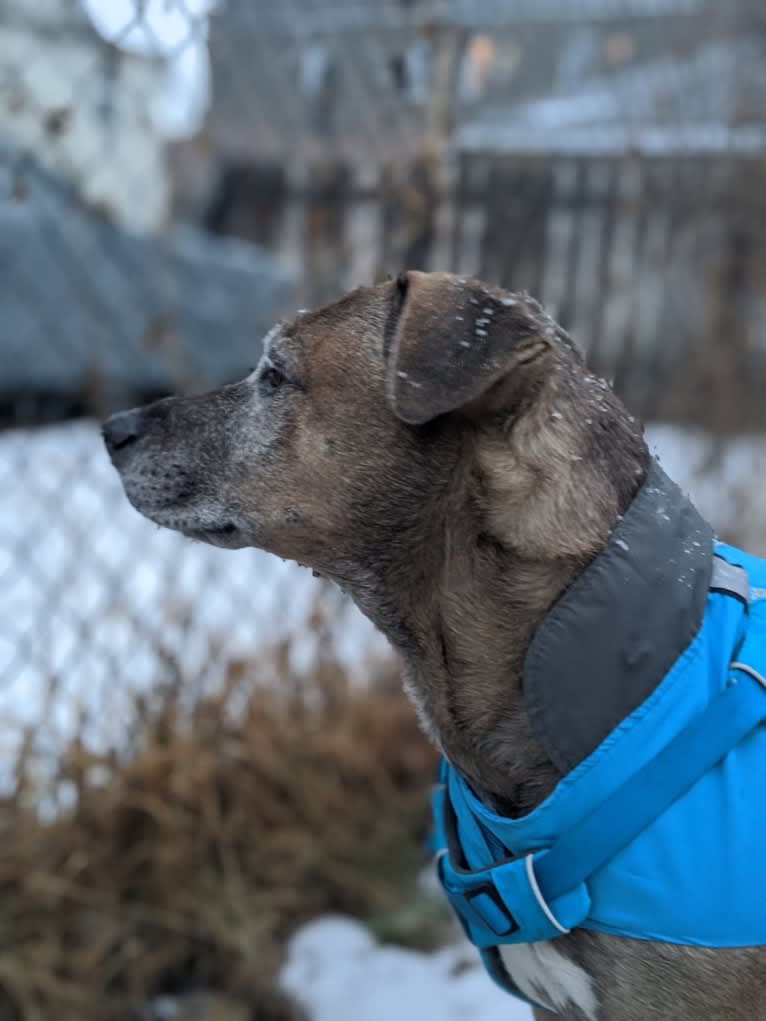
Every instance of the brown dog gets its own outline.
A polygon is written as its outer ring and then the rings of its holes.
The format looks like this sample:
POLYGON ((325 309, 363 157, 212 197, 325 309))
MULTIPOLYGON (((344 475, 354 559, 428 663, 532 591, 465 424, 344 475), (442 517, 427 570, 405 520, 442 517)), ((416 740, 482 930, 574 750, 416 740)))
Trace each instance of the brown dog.
MULTIPOLYGON (((600 550, 644 479, 649 460, 641 429, 604 382, 591 375, 568 337, 533 301, 458 276, 412 272, 392 281, 359 290, 270 332, 260 366, 247 379, 204 396, 164 401, 110 418, 103 429, 109 450, 133 505, 157 523, 225 547, 256 546, 307 565, 336 581, 388 637, 405 661, 408 693, 434 742, 490 804, 510 815, 530 811, 552 790, 560 775, 532 733, 521 692, 521 669, 530 639, 548 609, 600 550)), ((505 947, 503 963, 521 990, 571 1021, 721 1020, 766 1017, 766 950, 715 951, 636 941, 577 930, 552 942, 505 947)))

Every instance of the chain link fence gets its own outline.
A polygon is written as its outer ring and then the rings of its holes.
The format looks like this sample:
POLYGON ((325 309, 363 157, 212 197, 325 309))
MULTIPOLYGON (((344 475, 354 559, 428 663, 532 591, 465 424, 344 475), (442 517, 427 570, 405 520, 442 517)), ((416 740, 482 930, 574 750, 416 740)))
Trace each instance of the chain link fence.
MULTIPOLYGON (((79 727, 109 742, 121 728, 120 691, 146 690, 179 673, 200 687, 214 685, 225 664, 302 627, 316 598, 331 599, 306 573, 252 551, 231 554, 196 546, 153 528, 129 508, 102 451, 96 420, 109 411, 171 392, 189 392, 237 378, 259 359, 259 339, 276 318, 406 266, 469 273, 541 296, 640 414, 674 426, 654 431, 662 449, 727 534, 763 543, 750 479, 761 462, 766 362, 766 73, 763 62, 766 20, 760 3, 698 0, 602 0, 469 3, 465 0, 225 0, 5 0, 0 15, 0 490, 0 714, 15 727, 46 719, 52 735, 79 727)), ((360 662, 375 644, 369 629, 338 601, 338 638, 343 655, 360 662)))

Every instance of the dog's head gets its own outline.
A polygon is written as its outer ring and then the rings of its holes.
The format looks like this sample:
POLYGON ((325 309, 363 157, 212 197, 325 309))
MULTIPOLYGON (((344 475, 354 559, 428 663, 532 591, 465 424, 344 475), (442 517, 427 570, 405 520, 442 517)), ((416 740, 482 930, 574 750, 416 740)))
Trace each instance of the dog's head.
POLYGON ((597 546, 620 504, 620 473, 613 470, 611 451, 641 442, 612 393, 586 371, 571 342, 534 301, 453 275, 409 272, 391 281, 354 291, 331 304, 274 328, 266 339, 260 365, 244 380, 201 396, 168 399, 111 417, 104 426, 105 441, 132 505, 159 524, 225 547, 255 546, 308 565, 350 586, 392 564, 417 572, 430 544, 442 544, 444 522, 459 518, 458 506, 474 518, 473 535, 518 549, 523 556, 578 555, 597 546), (595 474, 602 484, 583 490, 595 474))
POLYGON ((413 272, 358 291, 270 331, 259 366, 245 380, 198 397, 172 398, 111 417, 103 428, 107 445, 133 506, 157 523, 224 547, 255 546, 304 564, 337 581, 404 655, 408 689, 425 725, 451 759, 480 788, 528 805, 543 788, 517 789, 515 770, 537 753, 521 707, 521 668, 525 646, 548 607, 607 540, 610 529, 643 480, 647 456, 640 430, 605 383, 588 373, 567 335, 532 301, 458 276, 413 272))

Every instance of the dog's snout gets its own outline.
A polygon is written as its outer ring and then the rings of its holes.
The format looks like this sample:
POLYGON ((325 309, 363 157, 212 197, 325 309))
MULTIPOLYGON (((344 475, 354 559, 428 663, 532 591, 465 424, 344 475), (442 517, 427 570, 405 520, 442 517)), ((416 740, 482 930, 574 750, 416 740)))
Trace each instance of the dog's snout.
POLYGON ((111 456, 133 444, 139 437, 142 429, 143 409, 139 408, 111 415, 103 425, 103 435, 108 450, 111 456))

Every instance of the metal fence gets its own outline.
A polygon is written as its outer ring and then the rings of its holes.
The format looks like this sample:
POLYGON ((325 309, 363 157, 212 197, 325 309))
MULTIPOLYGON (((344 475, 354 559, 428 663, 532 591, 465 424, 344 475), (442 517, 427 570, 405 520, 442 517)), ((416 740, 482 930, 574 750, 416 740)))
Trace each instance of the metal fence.
MULTIPOLYGON (((734 434, 763 429, 766 358, 766 265, 764 17, 759 3, 698 0, 538 0, 534 3, 377 0, 231 0, 216 6, 205 0, 7 0, 0 12, 0 423, 0 693, 0 718, 32 725, 44 715, 53 733, 84 725, 112 737, 121 725, 119 690, 151 687, 178 674, 211 685, 231 658, 252 656, 263 642, 300 629, 318 592, 306 574, 253 552, 229 554, 192 546, 147 524, 129 508, 104 457, 94 416, 174 390, 192 390, 233 379, 257 361, 260 336, 275 318, 405 266, 459 271, 540 295, 641 415, 708 431, 676 434, 675 451, 689 449, 715 518, 715 490, 734 480, 741 498, 722 518, 751 521, 754 498, 741 488, 761 444, 734 434)), ((343 655, 361 660, 373 638, 353 614, 338 629, 343 655)), ((309 640, 295 654, 311 657, 309 640)))

